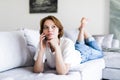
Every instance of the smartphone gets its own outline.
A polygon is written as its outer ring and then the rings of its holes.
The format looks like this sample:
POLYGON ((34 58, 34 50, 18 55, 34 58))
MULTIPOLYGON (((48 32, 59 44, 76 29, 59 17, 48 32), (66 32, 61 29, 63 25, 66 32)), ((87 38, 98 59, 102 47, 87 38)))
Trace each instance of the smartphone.
POLYGON ((45 41, 47 41, 47 37, 45 35, 45 41))

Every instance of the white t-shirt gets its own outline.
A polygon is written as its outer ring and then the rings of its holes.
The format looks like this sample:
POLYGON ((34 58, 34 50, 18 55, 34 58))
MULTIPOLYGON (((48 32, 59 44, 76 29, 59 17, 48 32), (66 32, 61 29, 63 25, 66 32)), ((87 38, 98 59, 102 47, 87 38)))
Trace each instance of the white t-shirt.
MULTIPOLYGON (((75 51, 75 47, 73 41, 67 38, 61 38, 60 41, 60 46, 63 59, 64 63, 66 63, 71 65, 71 68, 81 63, 81 59, 82 61, 80 53, 76 50, 75 51)), ((45 53, 43 60, 44 63, 46 58, 47 59, 47 63, 49 67, 54 68, 55 68, 55 57, 54 53, 52 53, 49 47, 47 47, 45 53)), ((37 60, 39 48, 39 45, 38 48, 34 57, 34 60, 37 60)))

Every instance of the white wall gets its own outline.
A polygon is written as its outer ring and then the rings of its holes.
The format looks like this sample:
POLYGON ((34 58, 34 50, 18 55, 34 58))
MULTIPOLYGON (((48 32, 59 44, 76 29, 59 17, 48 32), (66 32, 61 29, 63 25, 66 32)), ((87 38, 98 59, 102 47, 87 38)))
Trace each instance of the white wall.
POLYGON ((39 29, 39 25, 40 19, 48 15, 54 15, 61 20, 62 23, 65 28, 71 28, 76 27, 76 29, 79 25, 81 17, 84 16, 88 18, 89 20, 89 22, 87 28, 90 33, 95 34, 104 34, 108 33, 109 15, 109 0, 58 0, 58 12, 56 13, 48 13, 42 14, 44 13, 30 14, 29 11, 29 0, 0 0, 0 31, 8 31, 15 30, 21 27, 23 27, 33 29, 39 29))

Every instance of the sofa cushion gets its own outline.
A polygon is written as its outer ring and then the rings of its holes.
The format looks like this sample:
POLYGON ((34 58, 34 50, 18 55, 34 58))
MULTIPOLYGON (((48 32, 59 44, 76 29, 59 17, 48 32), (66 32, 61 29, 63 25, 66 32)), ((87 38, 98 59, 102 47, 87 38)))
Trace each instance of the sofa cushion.
POLYGON ((64 32, 64 36, 70 39, 75 43, 77 39, 78 35, 79 32, 77 28, 73 28, 75 29, 65 29, 64 32))
POLYGON ((27 41, 27 45, 29 46, 33 46, 33 47, 37 48, 39 40, 39 35, 40 37, 39 30, 35 30, 24 28, 22 28, 21 31, 23 31, 25 37, 27 41))
POLYGON ((113 39, 112 42, 112 48, 120 48, 120 43, 118 39, 113 39))
POLYGON ((113 34, 106 34, 108 35, 104 35, 103 43, 102 44, 102 48, 111 48, 112 46, 113 35, 114 36, 113 34))
POLYGON ((3 71, 13 68, 23 66, 27 66, 32 65, 32 61, 31 56, 28 51, 27 45, 26 41, 24 37, 24 34, 19 31, 13 31, 9 32, 0 32, 0 72, 3 71))
POLYGON ((23 67, 21 68, 17 68, 1 73, 0 74, 0 80, 81 80, 81 76, 79 72, 80 71, 71 71, 66 75, 60 75, 56 74, 56 71, 54 70, 48 70, 43 73, 33 73, 33 67, 23 67))
POLYGON ((115 69, 120 68, 120 61, 119 63, 120 57, 120 52, 104 52, 104 56, 105 62, 106 67, 111 68, 117 68, 115 69))
MULTIPOLYGON (((113 36, 115 35, 111 34, 107 34, 103 35, 92 35, 95 39, 100 47, 103 48, 111 48, 113 46, 114 47, 118 47, 114 45, 116 44, 114 43, 119 43, 117 41, 115 42, 115 40, 113 44, 112 40, 113 42, 113 36)), ((74 29, 65 29, 64 33, 64 37, 70 38, 75 44, 79 31, 77 28, 72 28, 74 29)))
POLYGON ((9 78, 15 80, 100 80, 102 76, 101 77, 102 72, 101 72, 104 67, 105 67, 104 62, 104 60, 102 59, 95 59, 97 60, 92 60, 81 64, 77 66, 75 66, 77 67, 73 69, 68 72, 67 75, 60 75, 56 74, 56 70, 49 68, 45 63, 45 68, 43 69, 45 69, 44 73, 33 73, 33 67, 27 67, 17 68, 7 71, 0 73, 0 80, 3 80, 7 78, 7 79, 9 78))
POLYGON ((103 42, 104 36, 100 36, 94 35, 93 36, 98 44, 99 47, 102 48, 102 44, 103 42))
POLYGON ((37 47, 39 42, 39 36, 40 38, 39 30, 35 30, 26 28, 21 28, 20 30, 24 35, 25 38, 27 42, 27 46, 29 49, 29 51, 32 57, 34 57, 34 56, 36 52, 37 47))
POLYGON ((93 35, 93 36, 96 40, 99 46, 101 46, 103 48, 111 48, 112 46, 113 36, 115 35, 111 34, 108 34, 104 35, 93 35))

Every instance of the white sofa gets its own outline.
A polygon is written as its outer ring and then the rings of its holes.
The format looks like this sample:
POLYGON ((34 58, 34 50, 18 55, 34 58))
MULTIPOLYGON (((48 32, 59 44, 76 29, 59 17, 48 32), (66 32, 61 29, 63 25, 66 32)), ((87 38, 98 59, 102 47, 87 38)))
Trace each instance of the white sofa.
POLYGON ((99 45, 102 45, 104 56, 105 64, 105 68, 103 70, 103 77, 102 75, 103 79, 114 80, 120 80, 120 61, 119 63, 120 59, 120 42, 117 38, 116 40, 113 34, 108 34, 106 35, 97 35, 97 39, 98 37, 100 41, 97 42, 101 43, 101 42, 103 43, 99 45), (102 42, 102 38, 104 38, 103 40, 102 42))
POLYGON ((69 71, 70 72, 66 75, 58 75, 55 70, 50 70, 46 65, 45 72, 43 73, 33 73, 33 66, 34 62, 33 57, 35 53, 36 47, 39 40, 39 31, 27 29, 20 29, 20 30, 5 32, 0 32, 0 80, 101 80, 102 76, 102 71, 105 67, 104 59, 100 59, 89 61, 85 63, 79 65, 75 68, 69 71))

